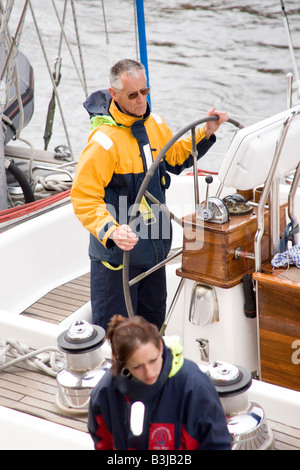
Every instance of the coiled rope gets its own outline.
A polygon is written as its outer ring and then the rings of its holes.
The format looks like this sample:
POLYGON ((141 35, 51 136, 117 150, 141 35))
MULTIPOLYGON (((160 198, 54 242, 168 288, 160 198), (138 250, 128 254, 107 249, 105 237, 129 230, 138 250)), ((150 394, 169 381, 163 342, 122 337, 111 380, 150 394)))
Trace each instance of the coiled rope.
POLYGON ((64 364, 64 360, 62 354, 59 350, 58 347, 52 346, 45 347, 37 350, 30 350, 28 346, 21 343, 13 339, 9 339, 5 340, 0 340, 0 372, 1 372, 19 363, 24 362, 35 369, 43 372, 53 377, 55 377, 64 364), (6 358, 8 354, 15 358, 6 362, 6 358))

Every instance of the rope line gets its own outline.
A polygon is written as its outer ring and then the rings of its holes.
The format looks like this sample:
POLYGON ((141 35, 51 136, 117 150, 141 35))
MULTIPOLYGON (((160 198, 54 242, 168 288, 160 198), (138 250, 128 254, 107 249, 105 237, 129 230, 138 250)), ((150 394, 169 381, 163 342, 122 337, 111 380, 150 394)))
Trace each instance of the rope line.
POLYGON ((57 347, 48 346, 34 351, 30 350, 28 346, 20 343, 13 339, 9 339, 5 340, 0 340, 0 373, 11 367, 22 362, 25 362, 36 370, 41 371, 53 377, 55 377, 64 364, 62 355, 57 347), (8 354, 12 355, 15 358, 5 363, 8 354))

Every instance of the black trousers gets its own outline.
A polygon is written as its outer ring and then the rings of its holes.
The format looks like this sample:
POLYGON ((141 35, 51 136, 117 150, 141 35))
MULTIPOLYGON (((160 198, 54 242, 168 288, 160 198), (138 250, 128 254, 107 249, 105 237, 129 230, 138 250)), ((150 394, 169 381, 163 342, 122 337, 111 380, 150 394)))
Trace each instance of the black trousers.
MULTIPOLYGON (((122 269, 118 270, 112 270, 103 265, 100 261, 91 261, 91 299, 93 323, 102 327, 107 331, 107 326, 111 317, 116 314, 120 314, 126 317, 128 316, 123 292, 122 269)), ((166 276, 165 267, 162 267, 141 281, 133 285, 130 290, 133 309, 135 314, 142 316, 147 320, 155 325, 160 329, 165 319, 167 290, 166 287, 166 276)), ((129 279, 132 279, 146 270, 135 266, 129 266, 129 279)))

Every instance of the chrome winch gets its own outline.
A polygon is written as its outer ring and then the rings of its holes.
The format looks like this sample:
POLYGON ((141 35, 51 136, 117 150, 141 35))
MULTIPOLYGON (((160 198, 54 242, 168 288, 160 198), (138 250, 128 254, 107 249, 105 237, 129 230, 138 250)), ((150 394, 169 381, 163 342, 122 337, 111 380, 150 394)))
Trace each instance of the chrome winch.
POLYGON ((274 444, 274 437, 271 429, 269 429, 264 411, 257 403, 249 401, 247 391, 250 387, 252 382, 252 378, 251 374, 247 369, 219 361, 210 364, 208 368, 208 374, 215 386, 220 398, 227 420, 228 429, 233 439, 232 450, 269 450, 273 448, 274 444))
POLYGON ((58 347, 64 354, 66 358, 66 365, 61 369, 57 375, 57 385, 58 391, 56 399, 56 403, 59 408, 66 412, 87 413, 89 408, 90 393, 102 377, 109 366, 105 360, 102 353, 101 348, 105 340, 105 333, 104 329, 98 326, 90 324, 84 320, 77 320, 72 324, 70 328, 59 335, 58 340, 58 347))

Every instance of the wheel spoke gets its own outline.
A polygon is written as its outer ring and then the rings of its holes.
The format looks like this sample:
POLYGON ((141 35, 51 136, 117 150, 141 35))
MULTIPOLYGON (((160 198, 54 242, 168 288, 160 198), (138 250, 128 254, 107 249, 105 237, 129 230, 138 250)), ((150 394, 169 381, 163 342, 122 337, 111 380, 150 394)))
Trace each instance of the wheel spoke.
POLYGON ((176 222, 182 227, 183 227, 184 223, 182 219, 178 218, 175 214, 168 209, 166 205, 162 203, 150 193, 146 189, 145 194, 152 202, 156 204, 168 215, 176 222))
POLYGON ((172 260, 181 254, 182 254, 183 250, 184 249, 180 248, 169 256, 164 260, 151 268, 148 270, 142 273, 131 280, 129 282, 129 287, 140 281, 146 277, 162 267, 170 261, 172 260))
POLYGON ((199 206, 200 202, 199 191, 198 174, 197 159, 196 136, 196 129, 194 126, 191 130, 192 144, 192 150, 191 154, 193 158, 193 168, 194 186, 195 206, 195 211, 197 214, 199 206))

